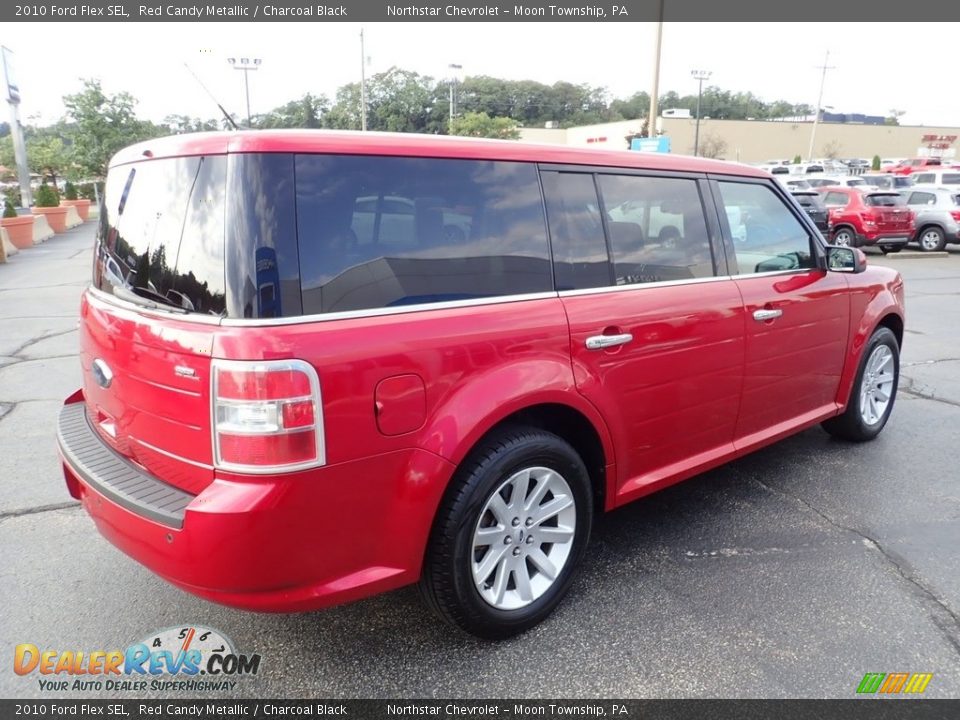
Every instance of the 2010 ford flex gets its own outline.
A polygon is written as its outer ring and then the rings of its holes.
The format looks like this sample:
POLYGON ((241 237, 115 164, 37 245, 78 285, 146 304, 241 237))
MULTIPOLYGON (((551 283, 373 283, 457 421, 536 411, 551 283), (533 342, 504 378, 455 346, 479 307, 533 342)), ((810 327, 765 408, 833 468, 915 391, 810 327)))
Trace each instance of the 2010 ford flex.
POLYGON ((59 419, 59 443, 68 487, 113 544, 180 588, 220 603, 263 611, 309 611, 419 581, 427 602, 445 619, 479 636, 504 637, 539 623, 559 603, 584 556, 594 516, 816 424, 845 439, 868 440, 880 433, 894 406, 904 319, 902 281, 893 270, 867 266, 859 249, 826 246, 802 208, 764 172, 743 166, 691 158, 430 137, 295 131, 188 135, 146 142, 118 153, 109 169, 90 285, 82 298, 80 348, 84 385, 67 399, 59 419))

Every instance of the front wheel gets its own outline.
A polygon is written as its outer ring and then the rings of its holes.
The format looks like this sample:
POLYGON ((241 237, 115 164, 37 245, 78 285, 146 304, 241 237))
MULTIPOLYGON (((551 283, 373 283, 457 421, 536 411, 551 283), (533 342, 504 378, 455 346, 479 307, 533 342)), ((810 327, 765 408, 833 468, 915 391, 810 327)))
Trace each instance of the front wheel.
POLYGON ((524 631, 544 620, 560 602, 569 587, 588 540, 592 521, 592 497, 587 469, 575 450, 559 436, 536 428, 515 426, 495 433, 474 450, 456 474, 433 527, 419 588, 426 601, 443 619, 480 638, 502 639, 524 631))
POLYGON ((822 423, 822 427, 831 435, 845 440, 864 441, 873 439, 882 431, 892 411, 899 382, 899 345, 893 332, 884 326, 874 332, 865 348, 858 371, 845 412, 822 423))

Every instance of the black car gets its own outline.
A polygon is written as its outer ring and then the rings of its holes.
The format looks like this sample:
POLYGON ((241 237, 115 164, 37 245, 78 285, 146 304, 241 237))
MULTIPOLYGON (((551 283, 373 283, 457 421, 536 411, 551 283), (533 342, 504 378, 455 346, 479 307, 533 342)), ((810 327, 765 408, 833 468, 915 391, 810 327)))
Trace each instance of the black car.
POLYGON ((796 190, 791 193, 800 205, 810 217, 824 236, 829 238, 829 225, 828 212, 820 195, 815 190, 796 190))

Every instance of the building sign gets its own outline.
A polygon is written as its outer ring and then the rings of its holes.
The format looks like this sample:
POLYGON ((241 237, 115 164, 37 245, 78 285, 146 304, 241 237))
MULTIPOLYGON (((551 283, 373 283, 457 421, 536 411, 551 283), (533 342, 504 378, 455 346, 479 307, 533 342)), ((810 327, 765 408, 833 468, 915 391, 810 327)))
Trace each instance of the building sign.
POLYGON ((922 136, 921 142, 931 151, 938 150, 942 151, 950 148, 959 137, 956 135, 942 135, 928 134, 922 136))

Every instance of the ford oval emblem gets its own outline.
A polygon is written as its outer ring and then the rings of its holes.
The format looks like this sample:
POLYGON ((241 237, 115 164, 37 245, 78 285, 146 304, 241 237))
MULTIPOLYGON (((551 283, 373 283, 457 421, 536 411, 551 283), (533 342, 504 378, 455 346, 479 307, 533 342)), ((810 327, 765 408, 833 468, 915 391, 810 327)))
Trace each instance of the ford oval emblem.
POLYGON ((92 373, 98 385, 102 388, 106 389, 110 387, 113 379, 113 372, 104 360, 98 358, 93 361, 92 368, 92 373))

